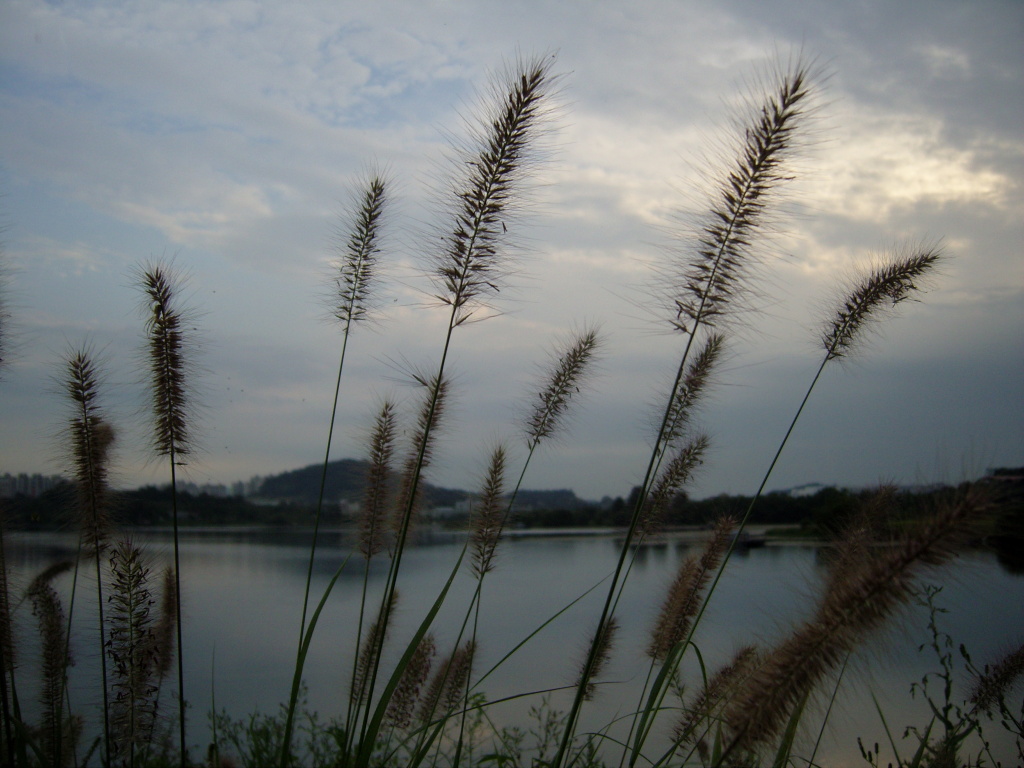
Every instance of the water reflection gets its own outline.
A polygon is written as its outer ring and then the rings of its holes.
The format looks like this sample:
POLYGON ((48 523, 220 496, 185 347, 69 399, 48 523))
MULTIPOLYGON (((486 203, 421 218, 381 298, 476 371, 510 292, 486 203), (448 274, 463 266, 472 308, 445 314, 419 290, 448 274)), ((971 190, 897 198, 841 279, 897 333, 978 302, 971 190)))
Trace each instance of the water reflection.
MULTIPOLYGON (((197 745, 208 739, 205 718, 213 687, 218 705, 239 718, 255 710, 270 711, 287 695, 297 641, 310 532, 287 529, 219 529, 187 532, 181 537, 187 698, 191 706, 191 735, 197 745)), ((489 576, 483 591, 481 650, 476 669, 488 670, 540 625, 552 621, 488 678, 485 689, 491 699, 517 692, 572 685, 603 600, 603 589, 619 555, 615 536, 514 536, 499 547, 496 573, 489 576)), ((710 669, 726 662, 743 644, 771 642, 808 614, 827 558, 813 545, 793 545, 737 550, 695 639, 710 669)), ((927 722, 926 704, 908 695, 909 685, 934 666, 934 660, 915 650, 926 638, 926 617, 915 609, 872 642, 873 653, 860 653, 848 678, 852 692, 842 699, 828 729, 828 745, 817 755, 823 764, 861 763, 855 737, 880 733, 869 690, 883 697, 894 723, 927 722)), ((661 600, 681 561, 698 550, 692 538, 666 538, 638 549, 618 613, 624 631, 606 678, 617 681, 586 712, 586 726, 599 727, 636 703, 646 670, 644 651, 661 600)), ((951 612, 943 618, 956 643, 965 642, 977 662, 992 660, 1024 634, 1024 579, 1004 572, 989 552, 965 553, 951 575, 933 577, 947 584, 939 602, 951 612)), ((309 706, 325 716, 340 713, 354 640, 353 633, 365 562, 359 557, 349 560, 321 618, 308 660, 309 706)), ((454 569, 465 540, 459 533, 428 529, 403 558, 395 639, 411 634, 454 569)), ((78 663, 72 674, 72 698, 82 710, 97 701, 98 657, 87 639, 95 636, 94 584, 82 573, 73 632, 78 663)), ((6 537, 13 584, 23 588, 35 574, 56 560, 74 556, 76 537, 63 534, 13 533, 6 537)), ((474 585, 465 565, 434 625, 441 650, 454 643, 474 585)), ((351 532, 331 529, 320 538, 312 593, 317 598, 350 552, 351 532)), ((133 533, 159 559, 171 556, 169 531, 141 531, 133 533)), ((494 709, 495 721, 522 724, 529 700, 494 709)), ((386 573, 385 560, 376 559, 368 572, 371 598, 379 596, 386 573)), ((38 645, 27 605, 18 614, 23 647, 38 645)), ((55 584, 65 597, 70 591, 70 574, 55 584)), ((566 708, 567 695, 554 701, 566 708)))

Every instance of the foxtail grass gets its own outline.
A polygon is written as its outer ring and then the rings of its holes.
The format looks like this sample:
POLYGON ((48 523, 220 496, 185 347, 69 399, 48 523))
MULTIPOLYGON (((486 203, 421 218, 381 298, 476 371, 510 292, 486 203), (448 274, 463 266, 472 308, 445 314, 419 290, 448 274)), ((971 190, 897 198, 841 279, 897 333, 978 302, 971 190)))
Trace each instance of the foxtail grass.
MULTIPOLYGON (((152 610, 157 601, 150 586, 151 570, 140 547, 126 537, 116 543, 110 558, 111 585, 109 627, 109 637, 105 647, 113 667, 112 689, 114 693, 111 709, 112 750, 109 759, 121 765, 134 766, 141 763, 155 736, 160 685, 169 670, 173 646, 171 641, 176 607, 166 594, 161 602, 164 613, 158 616, 152 610)), ((164 589, 173 592, 173 579, 165 579, 164 589)))
POLYGON ((406 731, 412 724, 415 711, 431 672, 436 654, 436 640, 429 631, 421 640, 402 675, 388 705, 385 717, 387 725, 396 731, 406 731))
POLYGON ((182 632, 179 527, 177 472, 194 449, 194 434, 192 422, 195 406, 192 377, 195 371, 191 358, 192 348, 188 330, 191 313, 181 305, 181 278, 167 265, 153 264, 137 270, 137 284, 144 297, 143 309, 147 342, 147 367, 149 376, 152 423, 152 445, 156 455, 168 458, 172 504, 175 614, 176 618, 180 761, 183 768, 187 762, 186 709, 182 632))
MULTIPOLYGON (((804 142, 817 84, 811 67, 799 60, 772 81, 740 124, 733 156, 711 187, 700 223, 679 252, 664 300, 668 328, 682 335, 663 399, 617 561, 607 581, 602 607, 579 664, 568 712, 543 737, 556 751, 546 765, 563 768, 593 759, 599 741, 622 746, 621 765, 687 763, 728 764, 762 756, 774 745, 777 765, 787 761, 804 707, 824 681, 832 679, 856 647, 908 600, 916 573, 946 560, 952 543, 985 502, 971 493, 887 548, 876 546, 873 517, 886 515, 894 494, 883 492, 842 534, 813 617, 767 654, 748 646, 711 675, 694 639, 733 549, 824 369, 856 353, 875 322, 918 293, 942 257, 935 247, 904 248, 847 287, 817 333, 823 358, 750 504, 738 521, 722 518, 702 551, 684 562, 667 590, 647 644, 648 672, 624 742, 612 722, 580 746, 581 712, 604 685, 619 625, 618 609, 641 545, 659 529, 674 499, 686 489, 710 450, 711 439, 698 425, 698 412, 718 376, 733 321, 750 291, 780 194, 793 176, 792 162, 804 142), (644 747, 667 711, 670 693, 680 698, 669 752, 652 760, 644 747), (684 660, 699 664, 702 685, 693 692, 684 689, 684 660)), ((453 397, 449 364, 456 330, 499 313, 498 298, 514 272, 517 225, 550 105, 553 60, 549 57, 517 61, 506 73, 469 143, 457 149, 437 236, 424 243, 431 297, 449 315, 437 366, 413 371, 416 411, 406 418, 392 399, 381 402, 368 437, 366 482, 351 559, 363 559, 362 588, 343 719, 331 722, 342 766, 472 764, 472 720, 485 711, 479 691, 483 680, 570 606, 564 607, 475 681, 484 581, 500 567, 500 547, 533 456, 561 435, 600 358, 602 335, 592 326, 573 331, 554 350, 520 420, 518 440, 497 441, 482 469, 466 542, 451 575, 389 670, 387 665, 406 548, 410 546, 453 397), (449 655, 439 662, 432 625, 464 563, 476 585, 449 655), (387 569, 375 614, 370 604, 371 563, 387 569)), ((102 685, 112 724, 105 724, 105 761, 144 765, 153 758, 160 690, 177 653, 180 761, 187 764, 176 471, 195 451, 189 312, 180 307, 181 282, 171 268, 158 264, 138 269, 137 281, 144 296, 154 451, 170 463, 175 567, 164 572, 159 615, 151 614, 155 591, 142 552, 126 541, 113 550, 107 596, 100 593, 100 633, 115 672, 102 685)), ((339 233, 330 312, 341 325, 341 348, 309 555, 291 694, 280 719, 267 718, 260 760, 285 767, 300 759, 291 746, 301 712, 304 667, 317 623, 349 558, 341 564, 314 607, 309 598, 349 336, 371 314, 391 181, 371 172, 339 233)), ((110 536, 106 466, 113 433, 96 404, 94 368, 85 354, 69 358, 69 394, 77 410, 69 429, 82 515, 82 551, 99 561, 110 536)), ((71 637, 53 581, 56 569, 37 578, 28 591, 41 626, 44 655, 60 644, 63 652, 45 660, 44 725, 47 754, 60 764, 70 757, 76 722, 64 710, 71 637)), ((995 707, 1021 666, 1018 652, 982 675, 973 704, 979 709, 995 707)), ((14 682, 7 602, 1 602, 0 631, 4 685, 14 682)), ((8 748, 21 716, 10 713, 4 688, 4 715, 8 748)))
MULTIPOLYGON (((687 373, 691 350, 703 331, 721 326, 729 309, 744 288, 776 190, 790 179, 789 162, 800 143, 813 91, 813 78, 809 65, 801 60, 779 75, 748 115, 740 134, 738 152, 711 195, 707 216, 692 242, 692 250, 683 258, 671 303, 670 327, 687 337, 640 488, 581 680, 587 680, 598 657, 597 640, 602 637, 601 629, 612 617, 614 604, 622 586, 622 576, 656 476, 693 403, 688 402, 687 373)), ((585 686, 579 685, 568 715, 562 742, 553 763, 556 768, 566 765, 585 694, 585 686)), ((715 332, 705 338, 705 351, 718 347, 722 340, 715 332)), ((709 369, 717 355, 708 353, 709 369)))
MULTIPOLYGON (((101 649, 106 642, 102 564, 112 527, 110 516, 109 460, 115 432, 100 408, 100 374, 94 356, 85 348, 67 354, 65 362, 65 392, 73 408, 67 429, 69 447, 76 491, 76 509, 80 534, 78 556, 76 560, 68 619, 67 639, 69 643, 79 564, 83 555, 94 562, 96 579, 98 626, 101 649)), ((108 677, 105 654, 100 654, 101 675, 100 684, 103 701, 103 734, 105 755, 112 755, 108 677)))
POLYGON ((707 744, 707 737, 711 732, 720 730, 720 710, 731 698, 733 692, 760 663, 761 653, 756 646, 745 646, 733 655, 732 659, 715 672, 686 706, 673 732, 673 740, 679 751, 684 752, 691 745, 695 746, 705 764, 709 762, 710 750, 707 744))
MULTIPOLYGON (((990 711, 1003 697, 1007 695, 1017 681, 1024 677, 1024 643, 1005 655, 992 665, 987 665, 983 672, 977 676, 968 701, 980 711, 990 711)), ((1016 727, 1021 728, 1019 722, 1016 727)))
MULTIPOLYGON (((331 308, 332 317, 341 324, 342 339, 325 450, 319 485, 305 585, 298 647, 296 655, 294 678, 301 680, 305 662, 305 643, 310 593, 327 477, 348 343, 355 325, 368 319, 379 258, 382 253, 382 229, 389 200, 388 181, 383 173, 371 172, 358 190, 337 236, 337 254, 333 264, 331 308)), ((282 762, 289 760, 293 718, 298 689, 294 688, 280 754, 282 762)), ((367 563, 383 533, 377 525, 379 518, 375 516, 371 524, 370 541, 363 540, 367 563)), ((386 466, 383 477, 377 477, 376 492, 382 492, 380 484, 388 481, 386 466)), ((363 613, 361 608, 357 633, 362 631, 363 613)), ((374 514, 380 511, 381 503, 373 507, 374 514)))
POLYGON ((724 713, 730 736, 728 752, 749 752, 777 737, 798 703, 806 699, 829 671, 837 669, 866 635, 876 629, 897 610, 908 603, 915 594, 915 577, 923 567, 940 565, 950 558, 953 546, 975 523, 987 500, 978 490, 971 490, 961 499, 942 508, 918 530, 908 534, 895 546, 863 558, 858 568, 848 569, 841 578, 830 582, 812 618, 800 626, 769 653, 765 661, 733 697, 724 713))
POLYGON ((689 636, 692 622, 696 616, 703 596, 709 582, 720 564, 736 522, 726 516, 717 521, 712 535, 705 545, 700 555, 689 558, 684 561, 669 589, 653 630, 647 653, 653 660, 664 662, 672 650, 689 636))
POLYGON ((305 631, 310 589, 329 463, 348 341, 354 325, 367 319, 378 260, 382 252, 381 231, 388 201, 388 184, 385 176, 379 173, 372 173, 357 194, 357 198, 346 223, 339 232, 338 254, 334 265, 332 306, 332 315, 342 326, 342 341, 324 458, 319 487, 300 626, 300 647, 305 631))
MULTIPOLYGON (((447 187, 453 192, 447 203, 447 221, 429 258, 436 302, 450 311, 442 352, 436 374, 416 376, 428 391, 414 431, 413 448, 403 467, 399 499, 392 520, 394 546, 381 603, 381 617, 386 624, 391 597, 397 586, 403 552, 419 505, 421 476, 430 461, 435 425, 440 422, 449 385, 446 366, 454 329, 485 317, 490 300, 499 292, 509 270, 509 223, 514 221, 528 172, 535 162, 534 147, 545 116, 552 59, 548 57, 519 62, 508 72, 473 139, 473 146, 462 151, 447 187)), ((368 728, 380 719, 370 717, 377 672, 376 665, 370 678, 359 737, 361 754, 368 754, 365 746, 379 735, 368 728)))
MULTIPOLYGON (((731 540, 693 620, 689 633, 683 642, 683 647, 690 642, 694 630, 701 620, 735 548, 739 533, 743 531, 750 516, 810 397, 826 366, 855 349, 870 326, 901 302, 913 296, 939 261, 940 255, 937 249, 926 248, 916 251, 908 249, 899 250, 856 282, 826 321, 825 330, 821 336, 824 355, 814 376, 781 441, 757 490, 737 526, 737 536, 731 540)), ((640 737, 632 747, 631 766, 638 757, 648 729, 639 729, 640 737)), ((673 663, 677 665, 682 658, 678 655, 673 663)), ((649 720, 649 709, 642 717, 649 720)), ((663 675, 662 680, 670 679, 663 675)))
POLYGON ((73 565, 72 561, 62 561, 47 568, 34 578, 27 591, 39 627, 41 664, 40 709, 40 746, 47 763, 61 767, 70 761, 79 728, 77 722, 69 718, 64 707, 67 669, 74 663, 67 639, 67 626, 62 602, 51 582, 58 576, 71 570, 73 565))

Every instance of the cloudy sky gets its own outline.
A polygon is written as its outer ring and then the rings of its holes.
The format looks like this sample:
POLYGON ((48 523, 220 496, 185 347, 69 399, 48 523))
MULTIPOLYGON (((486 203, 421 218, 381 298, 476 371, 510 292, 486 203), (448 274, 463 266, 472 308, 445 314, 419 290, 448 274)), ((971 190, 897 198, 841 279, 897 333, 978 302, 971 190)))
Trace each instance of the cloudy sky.
POLYGON ((494 302, 498 317, 457 330, 453 346, 454 403, 430 480, 472 488, 496 439, 512 439, 550 347, 574 327, 598 323, 606 339, 601 366, 579 399, 571 427, 531 468, 527 487, 574 489, 585 498, 625 494, 644 470, 655 407, 683 349, 655 305, 659 273, 681 258, 688 213, 699 212, 742 99, 773 65, 803 53, 821 72, 814 120, 730 337, 729 353, 698 420, 714 446, 693 493, 754 491, 821 358, 816 339, 837 285, 897 242, 940 242, 949 259, 920 302, 902 304, 854 358, 825 372, 768 487, 814 482, 859 486, 885 480, 910 483, 975 477, 991 465, 1024 465, 1024 48, 1024 5, 1018 2, 770 2, 445 2, 44 2, 5 0, 0 9, 0 219, 3 232, 7 348, 0 391, 0 472, 62 472, 60 370, 65 350, 89 344, 104 362, 106 405, 120 435, 116 474, 123 485, 160 480, 164 469, 146 457, 138 358, 142 324, 131 274, 138 263, 169 258, 191 276, 187 296, 197 312, 201 450, 188 470, 195 482, 227 482, 322 461, 340 343, 339 329, 326 320, 325 288, 337 225, 361 173, 375 163, 389 170, 395 189, 374 324, 357 328, 349 346, 333 457, 362 456, 362 438, 380 397, 395 396, 410 410, 416 393, 401 382, 408 368, 437 366, 447 315, 430 304, 425 269, 453 141, 464 140, 493 79, 515 56, 554 55, 558 87, 526 213, 514 222, 513 276, 494 302))

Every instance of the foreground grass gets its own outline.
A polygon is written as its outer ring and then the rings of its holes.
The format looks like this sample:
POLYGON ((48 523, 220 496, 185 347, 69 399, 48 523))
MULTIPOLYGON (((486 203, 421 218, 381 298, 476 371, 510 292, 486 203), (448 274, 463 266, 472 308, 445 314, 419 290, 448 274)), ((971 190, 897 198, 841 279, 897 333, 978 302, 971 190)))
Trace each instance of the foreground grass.
MULTIPOLYGON (((771 646, 746 645, 718 669, 709 668, 694 638, 778 460, 825 371, 860 350, 867 329, 919 294, 944 255, 925 241, 899 246, 838 291, 816 334, 820 359, 753 495, 736 516, 721 515, 703 549, 684 561, 666 593, 645 654, 634 669, 644 688, 636 701, 620 701, 622 718, 590 733, 580 726, 593 698, 618 695, 605 670, 617 647, 621 604, 639 548, 661 529, 668 511, 708 455, 712 437, 693 426, 694 413, 716 381, 716 375, 768 250, 779 195, 793 178, 793 164, 807 140, 819 79, 805 60, 774 67, 762 92, 754 95, 705 193, 706 209, 679 241, 650 300, 675 338, 672 383, 661 395, 649 455, 637 458, 638 489, 625 511, 621 545, 606 581, 594 586, 602 606, 584 635, 582 660, 566 653, 565 667, 574 677, 565 711, 555 711, 541 692, 521 692, 535 699, 531 728, 494 727, 482 694, 490 671, 479 669, 480 623, 489 580, 501 577, 496 556, 536 448, 557 436, 604 350, 600 329, 580 325, 555 344, 520 423, 524 461, 515 464, 509 446, 500 442, 489 452, 464 547, 432 604, 415 607, 420 622, 405 637, 396 637, 394 616, 408 577, 401 566, 421 516, 425 479, 435 462, 453 397, 449 359, 465 333, 494 313, 513 263, 515 220, 524 211, 557 81, 550 56, 510 64, 467 142, 454 153, 434 235, 425 242, 427 295, 447 319, 434 364, 407 373, 420 398, 411 414, 385 399, 374 414, 365 449, 368 467, 357 541, 319 596, 312 591, 326 477, 349 337, 371 306, 379 230, 386 223, 389 180, 371 173, 358 195, 338 259, 334 316, 341 324, 339 364, 313 530, 290 688, 279 713, 238 720, 213 708, 213 745, 206 756, 189 754, 187 695, 182 653, 188 613, 181 601, 177 473, 193 455, 193 316, 180 300, 182 284, 176 271, 159 262, 140 268, 135 279, 142 292, 153 453, 166 461, 171 481, 174 566, 157 577, 142 550, 114 524, 106 478, 117 433, 104 414, 98 361, 89 347, 68 354, 69 460, 74 467, 81 543, 74 558, 45 569, 16 600, 5 582, 0 605, 3 754, 9 765, 226 765, 446 766, 751 765, 816 764, 792 752, 805 718, 810 697, 842 682, 846 662, 889 618, 921 596, 920 576, 951 560, 956 547, 997 504, 982 487, 968 486, 903 524, 894 489, 882 488, 830 523, 835 544, 823 590, 805 619, 771 646), (302 707, 305 666, 320 617, 345 569, 362 574, 359 610, 350 620, 357 652, 338 663, 350 675, 339 718, 325 722, 302 707), (58 574, 85 566, 96 569, 99 636, 92 649, 104 662, 95 686, 103 697, 101 738, 82 744, 82 717, 67 704, 67 683, 72 666, 74 587, 66 604, 53 585, 58 574), (42 657, 38 723, 22 717, 26 685, 15 662, 12 605, 20 599, 30 604, 42 657), (439 648, 433 625, 463 567, 475 584, 448 649, 439 648), (373 561, 386 573, 379 596, 367 589, 373 561), (667 750, 654 736, 672 732, 667 750)), ((987 669, 974 669, 978 687, 962 707, 953 703, 949 656, 935 639, 945 684, 931 723, 916 731, 920 747, 902 765, 992 762, 986 746, 967 756, 966 737, 995 722, 1020 738, 1020 718, 1009 697, 1021 668, 1018 651, 987 669)))

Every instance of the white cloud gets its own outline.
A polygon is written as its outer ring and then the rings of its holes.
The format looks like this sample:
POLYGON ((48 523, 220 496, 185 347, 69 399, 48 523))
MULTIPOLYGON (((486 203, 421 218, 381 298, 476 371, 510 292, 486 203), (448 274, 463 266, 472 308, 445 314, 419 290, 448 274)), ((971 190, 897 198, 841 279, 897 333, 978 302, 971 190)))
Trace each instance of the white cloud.
MULTIPOLYGON (((394 359, 430 360, 438 343, 437 314, 423 309, 426 282, 418 271, 430 209, 427 193, 443 164, 444 129, 461 135, 458 111, 473 113, 474 92, 486 92, 486 74, 516 54, 559 50, 560 109, 536 208, 520 225, 526 252, 514 289, 503 290, 495 306, 510 315, 459 332, 456 359, 469 389, 446 471, 461 480, 459 461, 478 449, 477 421, 496 431, 509 412, 501 397, 473 392, 493 372, 506 395, 551 334, 575 321, 600 320, 610 336, 606 396, 595 396, 581 433, 604 466, 567 458, 563 483, 553 462, 551 484, 624 494, 632 477, 621 457, 642 452, 643 429, 624 430, 654 388, 647 379, 676 354, 671 338, 651 333, 648 286, 664 245, 680 226, 675 212, 701 204, 700 153, 716 149, 715 131, 736 101, 736 89, 775 48, 785 60, 791 45, 834 58, 818 149, 811 162, 773 251, 788 254, 765 293, 758 340, 741 345, 763 372, 772 356, 806 350, 807 297, 820 294, 850 261, 906 236, 944 236, 956 255, 937 302, 975 329, 985 327, 986 301, 997 295, 1018 303, 1021 188, 1024 151, 1013 121, 1021 102, 1019 81, 1007 76, 1021 57, 997 43, 1020 15, 1006 9, 966 25, 954 11, 826 5, 813 15, 785 3, 769 12, 759 4, 693 2, 558 4, 477 3, 472 14, 450 2, 347 4, 234 2, 49 4, 12 0, 0 9, 0 152, 13 191, 9 253, 25 263, 24 282, 40 334, 87 328, 91 315, 103 318, 94 328, 123 339, 132 335, 123 268, 141 258, 176 252, 195 274, 221 363, 251 382, 246 399, 217 410, 217 433, 234 435, 231 457, 209 453, 209 467, 239 468, 256 437, 250 402, 267 405, 267 441, 250 451, 264 470, 276 454, 282 470, 294 464, 306 433, 286 435, 290 422, 314 431, 323 407, 317 377, 329 378, 335 339, 318 322, 317 280, 349 181, 373 158, 388 166, 399 183, 391 273, 381 334, 360 336, 359 409, 394 359), (55 201, 52 216, 20 208, 28 202, 55 201), (92 297, 76 296, 73 276, 85 273, 92 297)), ((912 327, 930 345, 949 331, 934 324, 912 327)))

